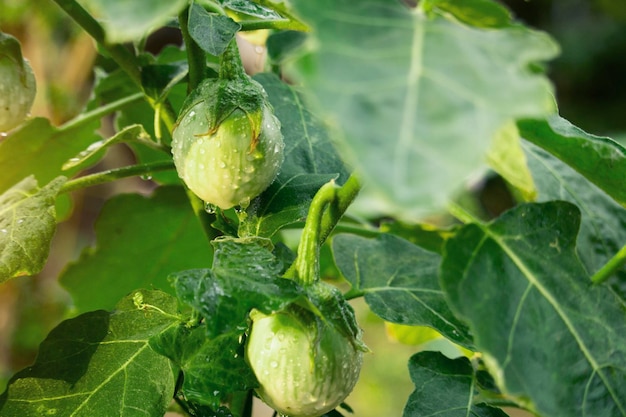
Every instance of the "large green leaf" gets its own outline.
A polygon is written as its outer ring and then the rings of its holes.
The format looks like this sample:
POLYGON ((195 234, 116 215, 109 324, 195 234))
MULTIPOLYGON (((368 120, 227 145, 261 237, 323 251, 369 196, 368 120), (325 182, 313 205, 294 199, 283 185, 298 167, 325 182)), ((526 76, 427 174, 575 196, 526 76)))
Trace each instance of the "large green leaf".
POLYGON ((468 347, 473 346, 466 326, 457 320, 448 307, 438 281, 438 271, 441 258, 438 254, 424 250, 403 239, 390 235, 382 235, 375 239, 368 239, 353 235, 344 234, 334 237, 332 243, 334 257, 338 268, 352 286, 352 290, 364 293, 365 300, 375 314, 390 322, 412 325, 422 325, 432 327, 451 340, 468 347))
POLYGON ((99 137, 95 132, 99 126, 99 122, 82 123, 70 128, 59 128, 51 126, 49 120, 42 118, 34 118, 21 126, 0 142, 0 166, 2 170, 0 177, 0 194, 18 182, 29 176, 34 175, 39 184, 46 184, 60 175, 71 176, 77 169, 62 171, 62 165, 94 142, 98 141, 99 137))
POLYGON ((37 188, 37 181, 31 176, 21 181, 0 195, 0 283, 17 276, 37 274, 41 271, 47 259, 51 241, 56 229, 55 201, 59 190, 65 181, 65 177, 59 177, 41 189, 37 188))
POLYGON ((183 190, 179 187, 161 187, 149 198, 134 194, 122 195, 109 200, 103 209, 95 227, 96 231, 97 246, 86 249, 79 260, 68 268, 60 278, 61 283, 72 295, 76 308, 81 312, 102 308, 109 309, 124 295, 137 288, 156 288, 171 292, 172 288, 166 279, 169 274, 177 271, 210 265, 212 251, 190 206, 183 190))
POLYGON ((88 10, 99 19, 105 31, 107 41, 111 43, 119 43, 131 41, 138 41, 151 32, 176 17, 180 11, 189 2, 185 0, 135 0, 131 1, 125 0, 80 0, 79 2, 85 5, 88 10))
POLYGON ((209 337, 206 326, 204 325, 191 329, 181 326, 174 328, 151 340, 151 345, 155 350, 171 359, 184 373, 182 389, 187 399, 199 404, 209 405, 215 409, 228 395, 238 391, 243 391, 257 387, 256 378, 244 358, 243 334, 245 327, 213 337, 209 337))
POLYGON ((416 388, 409 398, 404 410, 403 417, 442 416, 503 417, 508 416, 503 411, 483 404, 476 404, 478 391, 476 375, 470 361, 465 357, 450 359, 438 352, 431 352, 425 351, 414 355, 409 362, 409 369, 412 380, 416 388))
MULTIPOLYGON (((582 175, 552 155, 536 146, 523 141, 523 147, 538 190, 538 201, 565 200, 577 205, 581 211, 581 225, 576 248, 578 255, 583 262, 589 275, 594 274, 626 244, 626 210, 599 188, 585 179, 582 175)), ((626 269, 622 268, 610 283, 615 289, 621 293, 622 298, 626 301, 626 269)))
POLYGON ((268 240, 257 238, 244 239, 224 238, 213 242, 215 249, 215 259, 212 269, 195 269, 183 271, 173 274, 171 278, 174 284, 178 296, 182 301, 196 309, 207 322, 207 331, 213 336, 235 329, 245 323, 249 312, 255 308, 267 313, 281 309, 301 296, 302 292, 294 281, 280 277, 280 272, 284 269, 282 264, 265 245, 272 245, 268 240))
POLYGON ((532 63, 552 58, 557 52, 557 46, 547 35, 518 26, 487 30, 468 26, 435 11, 428 17, 418 9, 411 9, 399 1, 375 0, 352 1, 348 0, 294 0, 293 4, 314 28, 311 41, 312 52, 297 63, 296 75, 314 97, 332 125, 337 126, 344 140, 343 155, 358 168, 380 197, 378 202, 387 210, 403 217, 413 217, 441 207, 447 199, 468 177, 483 168, 485 153, 494 136, 503 125, 516 118, 546 115, 554 111, 551 89, 546 78, 531 69, 532 63))
POLYGON ((305 219, 311 200, 319 188, 334 177, 341 185, 348 177, 348 171, 336 152, 323 124, 308 108, 300 92, 294 87, 286 84, 272 74, 261 74, 254 77, 264 86, 276 115, 281 122, 285 145, 285 158, 278 176, 268 189, 252 202, 248 212, 248 219, 242 226, 241 233, 269 237, 284 226, 305 219))
POLYGON ((143 304, 138 304, 136 294, 123 299, 112 313, 95 311, 64 321, 51 332, 41 345, 36 362, 13 377, 7 390, 0 399, 0 414, 4 417, 66 416, 79 417, 109 416, 132 417, 162 417, 173 396, 177 371, 168 359, 155 353, 149 346, 147 339, 179 323, 176 316, 177 300, 169 295, 156 291, 143 291, 143 304))
POLYGON ((576 254, 575 247, 581 212, 568 202, 551 202, 539 204, 526 204, 507 212, 491 224, 468 224, 446 243, 440 278, 451 307, 469 324, 477 347, 481 352, 488 368, 505 396, 520 403, 542 416, 559 417, 583 416, 608 417, 626 416, 626 312, 623 302, 606 286, 593 284, 576 254))
POLYGON ((600 188, 622 205, 626 206, 626 150, 623 146, 609 138, 590 135, 557 115, 544 120, 524 120, 519 122, 520 133, 523 138, 548 151, 569 165, 600 188))

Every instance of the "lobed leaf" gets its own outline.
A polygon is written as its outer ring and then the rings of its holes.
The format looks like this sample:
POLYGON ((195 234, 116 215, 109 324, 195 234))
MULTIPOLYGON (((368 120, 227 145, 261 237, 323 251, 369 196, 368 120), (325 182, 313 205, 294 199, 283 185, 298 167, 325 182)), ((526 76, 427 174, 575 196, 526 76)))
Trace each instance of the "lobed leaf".
POLYGON ((368 239, 353 235, 343 234, 333 238, 332 244, 335 261, 342 274, 350 283, 353 291, 364 293, 365 300, 375 314, 388 321, 401 324, 428 326, 433 328, 454 342, 471 348, 472 342, 466 327, 450 311, 438 282, 438 271, 441 258, 438 254, 424 250, 403 239, 390 235, 382 235, 375 239, 368 239))
POLYGON ((523 120, 518 122, 519 129, 522 137, 556 156, 574 169, 609 195, 622 205, 626 207, 626 189, 624 185, 626 181, 626 150, 623 146, 609 138, 590 135, 559 116, 555 115, 544 120, 523 120))
POLYGON ((455 416, 459 415, 481 417, 507 417, 506 413, 499 409, 490 407, 485 404, 477 404, 477 378, 471 363, 466 357, 450 359, 438 352, 425 351, 412 356, 409 362, 409 371, 416 388, 409 398, 403 413, 403 417, 414 417, 438 415, 447 416, 455 416))
POLYGON ((102 308, 109 309, 124 295, 136 288, 154 288, 171 292, 172 288, 166 279, 169 274, 179 270, 210 265, 212 251, 181 187, 161 187, 149 198, 134 194, 117 196, 107 201, 95 225, 97 245, 84 250, 79 260, 68 267, 61 275, 60 282, 72 295, 76 309, 81 312, 102 308))
POLYGON ((301 290, 294 281, 279 277, 284 267, 268 248, 269 240, 256 238, 243 239, 223 238, 213 242, 215 249, 213 269, 193 269, 172 274, 171 278, 179 298, 199 312, 206 319, 208 333, 213 336, 244 326, 249 312, 255 308, 267 313, 283 308, 301 296, 301 290))
POLYGON ((58 177, 40 190, 37 186, 37 182, 33 176, 29 176, 18 183, 0 195, 0 283, 17 276, 38 274, 42 269, 47 259, 51 241, 56 229, 56 220, 55 203, 57 195, 66 178, 58 177))
POLYGON ((580 221, 580 212, 574 205, 563 201, 538 204, 525 204, 507 212, 494 222, 485 225, 475 224, 466 225, 446 243, 440 278, 451 308, 469 325, 476 344, 504 396, 525 406, 536 414, 554 417, 577 416, 613 417, 626 415, 626 313, 623 302, 606 286, 592 284, 575 251, 576 239, 580 221))
MULTIPOLYGON (((577 205, 581 212, 581 225, 577 240, 576 252, 582 261, 588 274, 592 275, 605 265, 607 261, 615 255, 626 242, 626 208, 622 207, 603 191, 587 180, 579 173, 551 154, 528 142, 523 142, 523 148, 527 156, 529 165, 536 183, 538 191, 538 201, 564 200, 577 205)), ((610 281, 611 286, 626 300, 626 269, 622 268, 616 275, 615 279, 610 281)))
POLYGON ((185 398, 197 404, 210 406, 214 409, 218 408, 220 403, 230 394, 239 391, 245 391, 256 387, 257 383, 254 374, 244 359, 244 348, 241 342, 243 335, 242 329, 221 334, 216 337, 209 337, 205 324, 191 330, 183 325, 171 329, 152 339, 150 343, 154 350, 172 360, 184 373, 182 388, 185 398))
POLYGON ((300 15, 307 17, 314 30, 310 43, 312 52, 295 64, 294 74, 305 86, 343 140, 342 154, 369 182, 381 208, 400 217, 413 218, 443 207, 450 194, 458 189, 468 177, 483 169, 485 154, 495 134, 507 123, 517 118, 542 116, 555 112, 549 81, 530 66, 534 63, 552 58, 559 51, 556 45, 547 35, 518 26, 487 30, 466 25, 444 14, 433 12, 428 16, 417 9, 406 7, 400 1, 366 0, 357 3, 346 0, 327 0, 319 1, 297 0, 293 3, 300 15))
POLYGON ((4 417, 17 417, 53 415, 79 417, 108 416, 136 417, 143 416, 162 417, 174 394, 177 371, 168 359, 154 352, 149 346, 148 339, 177 324, 179 320, 176 315, 177 299, 159 291, 144 291, 140 294, 147 305, 138 306, 134 300, 135 295, 128 296, 121 301, 113 312, 97 311, 87 313, 65 321, 55 328, 41 344, 38 357, 33 365, 17 373, 11 380, 7 390, 0 398, 0 414, 4 417))

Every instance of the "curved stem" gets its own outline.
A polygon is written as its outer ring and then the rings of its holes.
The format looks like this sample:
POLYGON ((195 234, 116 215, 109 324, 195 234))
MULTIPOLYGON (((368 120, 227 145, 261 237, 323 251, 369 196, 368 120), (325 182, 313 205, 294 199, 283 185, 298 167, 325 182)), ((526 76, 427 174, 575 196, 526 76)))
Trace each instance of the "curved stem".
POLYGON ((353 174, 348 179, 345 184, 338 189, 336 193, 335 199, 327 211, 323 214, 320 227, 319 244, 323 244, 326 239, 334 229, 337 224, 345 212, 352 203, 358 194, 361 188, 358 178, 353 174))
POLYGON ((339 188, 333 180, 321 187, 312 200, 298 248, 297 257, 290 269, 286 272, 285 276, 294 280, 303 285, 309 285, 319 280, 319 262, 320 232, 322 219, 326 208, 334 202, 339 188))
POLYGON ((104 171, 74 179, 66 182, 61 188, 59 193, 66 193, 96 185, 101 184, 128 177, 140 175, 149 175, 158 172, 176 169, 172 161, 165 161, 146 164, 142 164, 130 166, 104 171))
POLYGON ((58 130, 66 131, 80 127, 91 122, 116 111, 130 104, 141 101, 145 97, 143 93, 137 93, 99 107, 92 111, 84 113, 60 126, 58 130))

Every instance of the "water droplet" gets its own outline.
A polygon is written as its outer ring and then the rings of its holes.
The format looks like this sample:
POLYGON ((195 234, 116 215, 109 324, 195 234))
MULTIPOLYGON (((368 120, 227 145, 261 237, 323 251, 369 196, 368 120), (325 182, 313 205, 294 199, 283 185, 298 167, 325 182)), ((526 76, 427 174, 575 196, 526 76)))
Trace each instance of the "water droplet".
POLYGON ((254 51, 258 54, 263 54, 264 50, 265 49, 261 46, 255 46, 254 51))
POLYGON ((204 170, 205 169, 205 165, 202 163, 200 163, 198 167, 200 170, 204 170))
POLYGON ((0 230, 0 232, 4 233, 8 233, 8 230, 3 228, 3 229, 0 230))
POLYGON ((140 178, 143 180, 147 180, 146 181, 152 180, 152 176, 149 174, 142 174, 141 176, 140 174, 140 178))
POLYGON ((192 110, 189 114, 188 116, 190 117, 194 117, 195 115, 195 111, 192 110))
POLYGON ((219 164, 220 168, 226 168, 227 165, 226 164, 224 161, 221 161, 219 164))
POLYGON ((222 143, 220 143, 222 142, 218 140, 215 142, 215 146, 218 148, 220 148, 222 143))
POLYGON ((204 206, 205 211, 209 214, 215 214, 216 212, 216 206, 213 204, 207 202, 206 204, 205 202, 205 208, 204 206))
POLYGON ((277 368, 278 366, 278 362, 276 361, 272 361, 271 360, 270 365, 273 368, 277 368))
POLYGON ((199 151, 199 153, 203 155, 204 154, 206 153, 206 150, 203 148, 202 147, 199 151))
POLYGON ((8 136, 8 133, 4 132, 0 132, 0 137, 5 138, 8 136))

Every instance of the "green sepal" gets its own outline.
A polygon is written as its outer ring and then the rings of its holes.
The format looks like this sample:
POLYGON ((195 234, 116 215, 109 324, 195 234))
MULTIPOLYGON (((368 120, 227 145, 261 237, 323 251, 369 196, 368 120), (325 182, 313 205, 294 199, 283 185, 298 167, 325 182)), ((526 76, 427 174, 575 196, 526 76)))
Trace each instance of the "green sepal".
POLYGON ((10 59, 19 68, 20 76, 20 80, 22 84, 26 84, 27 70, 26 64, 23 58, 19 41, 14 37, 5 33, 0 32, 0 61, 6 58, 10 59))

